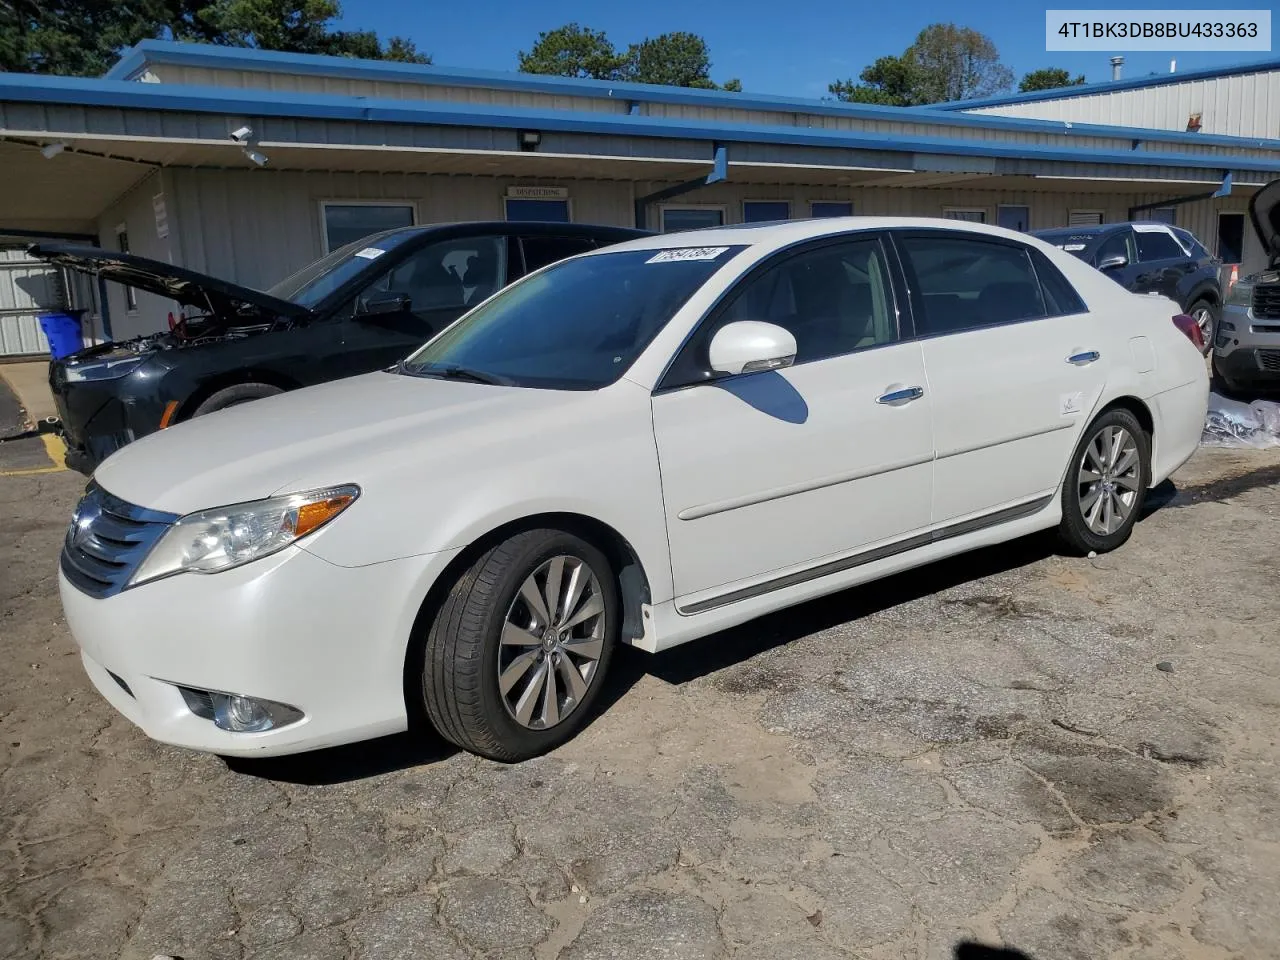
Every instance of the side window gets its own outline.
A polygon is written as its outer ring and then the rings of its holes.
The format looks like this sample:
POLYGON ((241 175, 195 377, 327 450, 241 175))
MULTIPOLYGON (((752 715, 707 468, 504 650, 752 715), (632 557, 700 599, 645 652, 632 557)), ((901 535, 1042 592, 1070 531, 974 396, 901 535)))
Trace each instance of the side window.
POLYGON ((524 254, 525 273, 530 273, 546 265, 579 254, 595 249, 594 241, 584 238, 545 236, 526 236, 521 238, 524 254))
POLYGON ((1126 228, 1110 236, 1101 243, 1094 256, 1094 265, 1100 264, 1104 259, 1113 256, 1124 256, 1128 262, 1132 262, 1134 258, 1129 244, 1130 231, 1126 228))
POLYGON ((796 364, 816 361, 895 341, 897 332, 890 277, 880 240, 870 239, 828 244, 784 258, 741 281, 684 347, 664 379, 662 387, 681 386, 714 378, 708 362, 710 341, 722 326, 738 321, 763 321, 783 327, 792 333, 797 342, 796 364))
POLYGON ((461 311, 480 302, 505 285, 507 252, 505 238, 488 236, 457 239, 427 245, 372 282, 359 296, 360 301, 398 294, 409 297, 409 310, 417 315, 432 314, 442 311, 461 311))
POLYGON ((926 336, 954 333, 990 325, 1041 318, 1046 315, 1042 292, 1026 247, 946 234, 915 234, 899 238, 899 245, 912 281, 917 335, 926 336))
POLYGON ((1185 258, 1186 254, 1175 240, 1166 231, 1135 231, 1140 262, 1185 258))
POLYGON ((1087 307, 1074 288, 1063 274, 1041 251, 1032 249, 1031 255, 1035 270, 1040 282, 1048 316, 1068 316, 1087 312, 1087 307))

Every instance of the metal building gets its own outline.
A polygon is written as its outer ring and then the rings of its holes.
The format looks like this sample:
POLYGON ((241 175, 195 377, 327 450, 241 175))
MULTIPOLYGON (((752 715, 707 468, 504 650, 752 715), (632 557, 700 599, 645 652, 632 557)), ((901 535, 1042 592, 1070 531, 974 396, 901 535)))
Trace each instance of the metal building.
MULTIPOLYGON (((0 74, 0 164, 10 185, 0 190, 0 236, 88 235, 100 244, 266 287, 342 242, 389 225, 463 219, 565 219, 677 229, 721 223, 849 214, 911 214, 976 219, 1020 229, 1127 219, 1134 214, 1177 221, 1211 245, 1220 215, 1243 217, 1251 192, 1280 174, 1280 139, 993 115, 946 108, 906 109, 442 68, 148 41, 133 49, 101 80, 0 74)), ((93 332, 119 337, 162 328, 172 303, 106 285, 107 297, 92 296, 93 332)), ((1248 268, 1262 259, 1251 235, 1235 254, 1248 268)))

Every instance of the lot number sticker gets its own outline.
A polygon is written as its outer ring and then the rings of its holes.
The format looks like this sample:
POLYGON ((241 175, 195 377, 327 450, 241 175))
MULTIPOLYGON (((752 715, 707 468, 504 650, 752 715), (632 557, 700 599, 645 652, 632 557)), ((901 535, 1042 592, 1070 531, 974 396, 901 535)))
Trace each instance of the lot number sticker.
POLYGON ((354 256, 372 260, 382 255, 385 251, 375 247, 366 247, 356 252, 354 256))
POLYGON ((729 249, 728 247, 696 247, 694 248, 680 248, 663 250, 645 262, 647 263, 702 261, 713 261, 729 249))

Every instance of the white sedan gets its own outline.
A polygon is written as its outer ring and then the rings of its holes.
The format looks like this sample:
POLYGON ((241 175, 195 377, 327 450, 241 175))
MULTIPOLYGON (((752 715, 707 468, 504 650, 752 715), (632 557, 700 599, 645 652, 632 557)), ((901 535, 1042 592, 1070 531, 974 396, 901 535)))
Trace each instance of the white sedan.
POLYGON ((618 643, 657 652, 776 610, 962 552, 1057 526, 1070 551, 1111 551, 1128 538, 1150 487, 1168 477, 1197 448, 1209 390, 1196 327, 1169 300, 1131 294, 1073 256, 1020 233, 955 221, 851 218, 708 230, 636 240, 548 267, 493 296, 392 370, 300 390, 183 423, 128 446, 101 465, 77 509, 61 557, 61 599, 91 680, 118 710, 157 740, 227 755, 282 755, 405 730, 420 716, 455 745, 501 761, 528 758, 562 743, 587 721, 618 643))

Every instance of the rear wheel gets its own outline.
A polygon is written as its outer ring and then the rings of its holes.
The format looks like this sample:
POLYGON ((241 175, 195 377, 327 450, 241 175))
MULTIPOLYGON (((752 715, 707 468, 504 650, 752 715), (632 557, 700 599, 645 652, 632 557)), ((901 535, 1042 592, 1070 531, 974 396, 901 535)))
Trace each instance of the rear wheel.
POLYGON ((432 724, 443 737, 466 750, 500 761, 518 761, 544 753, 571 738, 588 720, 616 644, 620 620, 620 606, 614 573, 606 557, 591 544, 564 530, 540 529, 517 534, 485 553, 457 580, 435 617, 426 637, 422 688, 423 702, 432 724))
POLYGON ((1224 394, 1230 397, 1237 397, 1245 391, 1244 385, 1239 381, 1233 379, 1223 373, 1218 363, 1217 357, 1215 354, 1211 361, 1212 369, 1213 373, 1216 378, 1221 389, 1224 394))
POLYGON ((1150 439, 1134 415, 1126 409, 1113 409, 1099 416, 1085 432, 1073 455, 1062 493, 1062 518, 1059 529, 1060 537, 1071 550, 1083 553, 1092 551, 1100 553, 1115 549, 1127 540, 1142 508, 1150 480, 1150 439))
POLYGON ((1209 300, 1199 299, 1188 308, 1187 314, 1192 317, 1201 331, 1204 344, 1204 352, 1207 353, 1212 350, 1217 328, 1217 312, 1213 304, 1209 300))
POLYGON ((284 392, 280 387, 260 382, 251 382, 232 385, 217 391, 200 403, 191 415, 195 417, 284 392))

